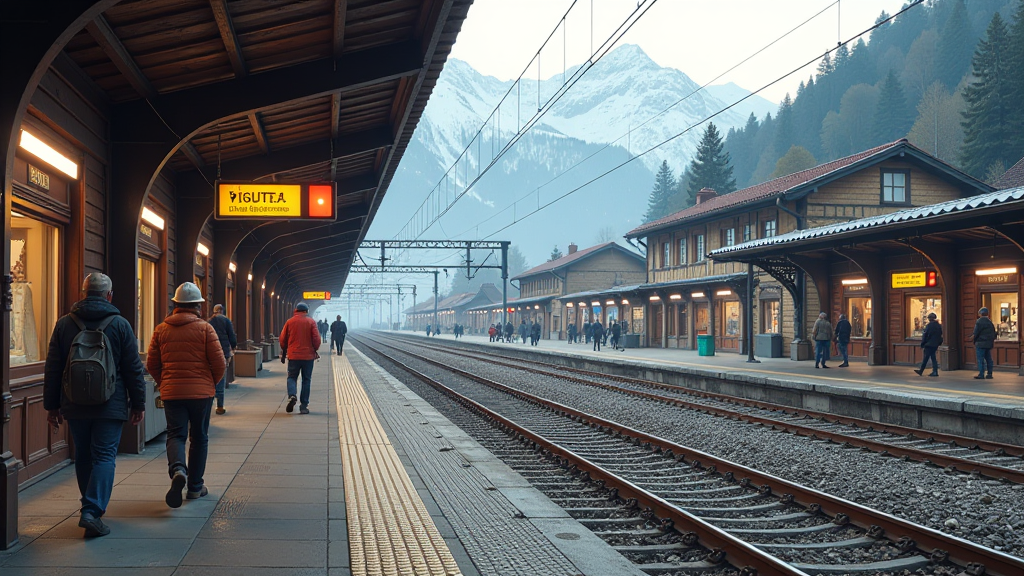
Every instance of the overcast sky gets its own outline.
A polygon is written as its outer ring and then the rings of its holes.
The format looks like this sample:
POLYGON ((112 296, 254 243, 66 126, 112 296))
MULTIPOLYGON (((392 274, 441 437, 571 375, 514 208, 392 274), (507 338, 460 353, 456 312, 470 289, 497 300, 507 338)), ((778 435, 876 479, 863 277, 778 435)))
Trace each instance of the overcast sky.
MULTIPOLYGON (((871 26, 883 9, 894 14, 906 0, 840 0, 838 10, 834 0, 659 0, 619 42, 637 44, 659 65, 679 69, 701 84, 709 81, 828 6, 825 12, 756 58, 713 83, 732 82, 753 91, 810 59, 819 59, 825 50, 835 46, 840 35, 845 39, 871 26)), ((483 73, 504 80, 517 78, 572 4, 572 0, 475 0, 451 56, 462 59, 483 73)), ((600 45, 637 5, 637 0, 579 0, 567 20, 564 53, 569 66, 582 62, 590 52, 591 4, 593 9, 594 46, 600 45)), ((563 57, 563 34, 560 29, 541 57, 541 76, 546 78, 561 70, 563 57)), ((787 91, 794 94, 800 81, 807 78, 813 66, 760 93, 771 101, 780 102, 787 91)), ((535 67, 530 77, 538 75, 535 67)))

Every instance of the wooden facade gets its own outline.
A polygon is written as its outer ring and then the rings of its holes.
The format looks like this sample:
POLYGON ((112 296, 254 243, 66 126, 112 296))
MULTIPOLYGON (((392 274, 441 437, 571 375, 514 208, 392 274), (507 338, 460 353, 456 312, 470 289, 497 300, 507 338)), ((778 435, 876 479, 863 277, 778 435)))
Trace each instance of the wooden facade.
MULTIPOLYGON (((891 213, 909 207, 929 205, 992 189, 918 150, 903 140, 723 196, 708 190, 699 193, 697 206, 640 227, 626 236, 643 240, 647 246, 648 284, 644 286, 648 306, 645 345, 696 349, 696 336, 713 332, 717 349, 743 353, 748 309, 753 318, 754 334, 781 334, 784 349, 796 360, 810 357, 806 336, 820 311, 829 312, 833 324, 841 313, 850 315, 858 286, 843 286, 844 264, 833 271, 827 262, 796 258, 788 262, 793 272, 786 283, 780 280, 778 270, 755 267, 752 301, 746 306, 745 262, 706 257, 713 251, 805 229, 891 213)), ((852 342, 852 359, 868 359, 868 337, 860 336, 852 342)), ((909 355, 914 352, 901 348, 892 352, 909 355)))

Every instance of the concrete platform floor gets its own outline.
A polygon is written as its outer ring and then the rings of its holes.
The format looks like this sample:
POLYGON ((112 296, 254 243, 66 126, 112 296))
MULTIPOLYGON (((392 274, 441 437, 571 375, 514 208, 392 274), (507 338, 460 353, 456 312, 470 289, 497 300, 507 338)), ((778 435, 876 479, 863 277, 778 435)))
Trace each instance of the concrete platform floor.
MULTIPOLYGON (((939 377, 918 376, 910 366, 870 366, 863 362, 852 362, 848 368, 836 368, 841 361, 829 361, 830 369, 815 369, 812 361, 795 362, 787 358, 759 358, 760 364, 747 364, 747 356, 723 351, 712 357, 701 357, 694 351, 677 349, 643 348, 616 351, 609 347, 602 347, 600 352, 593 351, 592 344, 569 344, 565 341, 543 340, 535 347, 521 343, 490 343, 487 335, 468 335, 459 339, 466 342, 491 346, 499 350, 504 347, 514 347, 520 350, 528 349, 540 353, 568 354, 627 363, 656 364, 669 368, 701 370, 746 374, 816 386, 827 386, 860 390, 898 392, 911 396, 985 402, 1007 408, 1024 409, 1024 377, 1012 372, 996 372, 991 380, 975 380, 976 371, 968 370, 941 372, 939 377)), ((427 338, 423 332, 400 331, 396 334, 427 338)), ((430 339, 441 341, 455 340, 449 332, 430 339)))

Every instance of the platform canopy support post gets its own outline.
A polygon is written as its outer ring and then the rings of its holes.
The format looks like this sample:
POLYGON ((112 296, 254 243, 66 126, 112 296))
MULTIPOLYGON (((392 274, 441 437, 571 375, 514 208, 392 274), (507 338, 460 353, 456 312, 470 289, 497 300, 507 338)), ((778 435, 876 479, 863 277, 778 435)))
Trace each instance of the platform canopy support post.
POLYGON ((502 282, 502 311, 503 325, 507 322, 508 306, 507 302, 508 272, 508 266, 507 262, 508 258, 508 251, 510 242, 504 241, 501 246, 502 256, 501 266, 502 282))
POLYGON ((755 309, 754 288, 755 283, 753 269, 753 264, 747 263, 747 278, 745 322, 745 335, 748 363, 761 363, 754 356, 754 315, 755 309))

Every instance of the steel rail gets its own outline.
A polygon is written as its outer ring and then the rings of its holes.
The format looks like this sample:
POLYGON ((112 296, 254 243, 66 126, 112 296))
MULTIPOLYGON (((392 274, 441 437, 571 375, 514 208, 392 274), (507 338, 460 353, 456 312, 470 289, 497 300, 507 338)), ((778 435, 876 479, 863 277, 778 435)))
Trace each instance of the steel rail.
MULTIPOLYGON (((484 351, 458 351, 440 346, 420 345, 425 348, 469 358, 485 357, 491 363, 646 398, 711 414, 769 426, 787 432, 815 439, 824 439, 893 456, 928 463, 955 470, 978 473, 994 479, 1024 484, 1024 470, 1011 468, 911 447, 902 446, 839 432, 825 430, 777 419, 635 390, 628 389, 510 362, 500 355, 484 351)), ((717 393, 701 391, 681 386, 560 366, 529 359, 518 359, 519 362, 526 362, 557 371, 565 371, 669 391, 699 398, 705 398, 752 408, 780 412, 794 416, 804 416, 832 423, 855 426, 869 432, 886 433, 913 437, 965 448, 974 448, 995 453, 1024 458, 1024 448, 1016 446, 939 433, 933 433, 920 429, 888 425, 866 420, 791 407, 717 393)), ((415 342, 406 338, 397 338, 403 341, 415 342)))
POLYGON ((817 509, 841 523, 849 522, 865 530, 870 536, 887 538, 903 549, 918 549, 937 561, 948 560, 971 571, 967 573, 1006 576, 1019 576, 1024 573, 1024 560, 938 531, 796 483, 673 442, 500 383, 374 339, 377 343, 399 352, 526 401, 549 408, 558 414, 614 433, 657 451, 671 454, 674 458, 691 466, 722 474, 726 478, 739 478, 742 485, 759 485, 762 492, 769 494, 782 494, 782 498, 810 509, 817 509))
MULTIPOLYGON (((562 446, 467 397, 366 342, 363 338, 355 337, 356 341, 423 382, 467 407, 498 423, 502 429, 530 442, 536 447, 588 474, 591 479, 603 483, 604 487, 615 490, 618 496, 628 501, 632 499, 636 504, 660 519, 668 519, 661 524, 663 529, 673 528, 683 533, 685 542, 691 545, 699 543, 710 550, 708 561, 715 565, 725 561, 741 570, 741 574, 751 576, 758 574, 789 576, 809 576, 804 572, 794 567, 659 497, 567 448, 562 446), (686 533, 697 535, 695 539, 686 533)), ((444 367, 463 375, 458 369, 444 367)), ((393 348, 384 343, 376 343, 393 348)))

